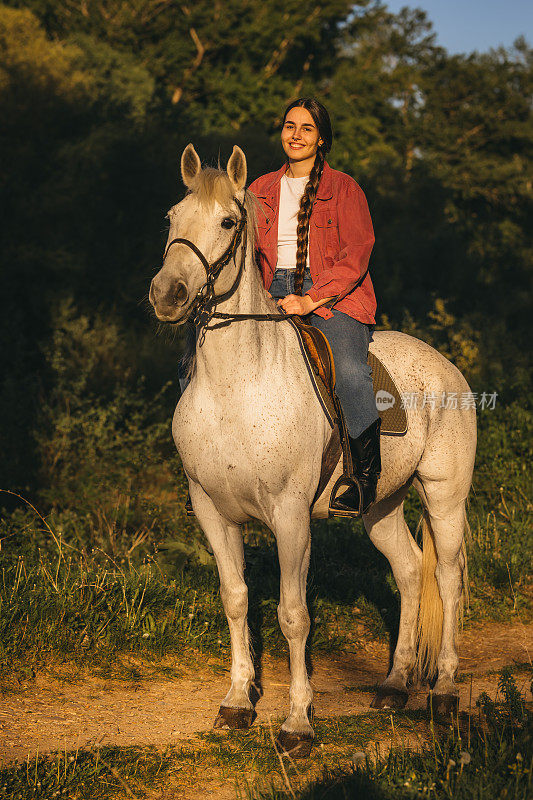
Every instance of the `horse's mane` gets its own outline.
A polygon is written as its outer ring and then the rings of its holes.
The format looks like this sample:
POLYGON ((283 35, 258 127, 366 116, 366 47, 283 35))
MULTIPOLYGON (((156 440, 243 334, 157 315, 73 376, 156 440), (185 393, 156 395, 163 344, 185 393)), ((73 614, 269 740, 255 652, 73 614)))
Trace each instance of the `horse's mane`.
MULTIPOLYGON (((216 201, 225 209, 231 210, 235 194, 233 186, 226 171, 210 167, 206 167, 197 174, 190 188, 190 193, 195 195, 201 205, 207 208, 211 208, 216 201)), ((244 204, 247 213, 248 227, 248 234, 251 238, 252 252, 254 247, 257 224, 257 202, 253 194, 245 190, 244 204)))
MULTIPOLYGON (((235 196, 233 187, 226 171, 210 167, 206 167, 198 173, 190 188, 190 193, 195 195, 199 202, 206 208, 212 208, 216 201, 225 209, 232 210, 233 201, 235 196)), ((192 324, 186 323, 184 355, 182 359, 182 366, 188 380, 192 377, 195 368, 196 338, 195 328, 192 324)), ((257 226, 257 201, 252 193, 245 191, 244 204, 247 213, 248 235, 248 245, 251 249, 252 257, 255 263, 255 241, 257 226)))

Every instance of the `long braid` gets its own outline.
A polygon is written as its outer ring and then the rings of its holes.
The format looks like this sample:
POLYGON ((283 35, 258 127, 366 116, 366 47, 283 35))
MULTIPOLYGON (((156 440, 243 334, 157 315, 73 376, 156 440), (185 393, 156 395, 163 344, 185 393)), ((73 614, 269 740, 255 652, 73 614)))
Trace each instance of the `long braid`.
POLYGON ((317 151, 314 164, 312 169, 303 195, 301 199, 297 222, 297 244, 296 265, 294 293, 298 295, 302 295, 305 267, 306 269, 308 247, 310 218, 324 166, 325 158, 325 154, 321 147, 317 151))

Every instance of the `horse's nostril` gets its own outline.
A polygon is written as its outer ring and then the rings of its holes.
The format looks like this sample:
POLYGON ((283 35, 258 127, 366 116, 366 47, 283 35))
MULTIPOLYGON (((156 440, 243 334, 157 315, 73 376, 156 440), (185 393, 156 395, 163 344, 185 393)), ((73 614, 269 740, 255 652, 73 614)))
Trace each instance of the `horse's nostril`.
POLYGON ((188 293, 187 286, 182 282, 178 282, 175 288, 174 293, 174 300, 177 305, 183 305, 187 301, 188 297, 188 293))

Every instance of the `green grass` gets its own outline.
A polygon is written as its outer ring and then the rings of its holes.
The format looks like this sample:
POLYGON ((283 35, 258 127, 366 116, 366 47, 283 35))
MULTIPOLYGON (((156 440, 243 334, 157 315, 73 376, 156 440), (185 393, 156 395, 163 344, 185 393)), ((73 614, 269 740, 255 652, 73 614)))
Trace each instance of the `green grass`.
POLYGON ((25 800, 29 799, 52 800, 56 798, 73 798, 103 800, 132 794, 131 786, 139 784, 157 786, 182 767, 187 760, 186 756, 181 758, 171 751, 161 753, 152 748, 131 747, 127 748, 103 747, 96 750, 59 753, 43 757, 37 756, 20 765, 0 769, 0 797, 6 800, 25 800))
MULTIPOLYGON (((533 730, 532 719, 510 673, 502 670, 499 685, 499 704, 484 695, 479 699, 479 719, 457 720, 445 730, 430 721, 430 739, 416 748, 405 746, 391 748, 385 757, 366 749, 362 739, 353 741, 355 746, 361 744, 349 767, 324 768, 320 778, 301 787, 286 780, 286 787, 272 785, 267 789, 250 790, 251 800, 329 800, 383 800, 423 798, 466 800, 528 800, 533 790, 533 730)), ((340 731, 344 740, 351 736, 344 725, 340 731)), ((403 714, 397 713, 393 716, 397 724, 403 714)))
POLYGON ((284 757, 282 764, 271 743, 280 720, 245 731, 212 732, 161 751, 153 747, 107 747, 28 758, 27 762, 0 768, 0 797, 6 800, 49 800, 56 797, 102 800, 126 796, 141 798, 153 796, 154 789, 178 798, 184 789, 200 793, 217 783, 238 784, 254 800, 306 800, 360 798, 375 800, 422 798, 470 800, 527 800, 532 787, 531 717, 509 671, 501 671, 497 701, 482 695, 478 708, 452 722, 434 721, 424 712, 379 712, 315 720, 316 741, 310 759, 294 763, 284 757))

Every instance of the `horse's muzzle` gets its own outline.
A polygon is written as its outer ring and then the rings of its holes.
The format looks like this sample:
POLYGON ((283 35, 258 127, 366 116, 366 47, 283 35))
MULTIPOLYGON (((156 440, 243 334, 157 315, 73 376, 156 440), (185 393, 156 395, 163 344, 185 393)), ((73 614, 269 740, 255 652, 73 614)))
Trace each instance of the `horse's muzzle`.
POLYGON ((161 321, 170 322, 179 321, 183 316, 182 312, 188 301, 189 297, 188 289, 186 285, 183 281, 177 280, 165 281, 165 285, 161 286, 162 281, 157 281, 158 275, 151 282, 149 294, 149 300, 153 307, 157 317, 161 321))

